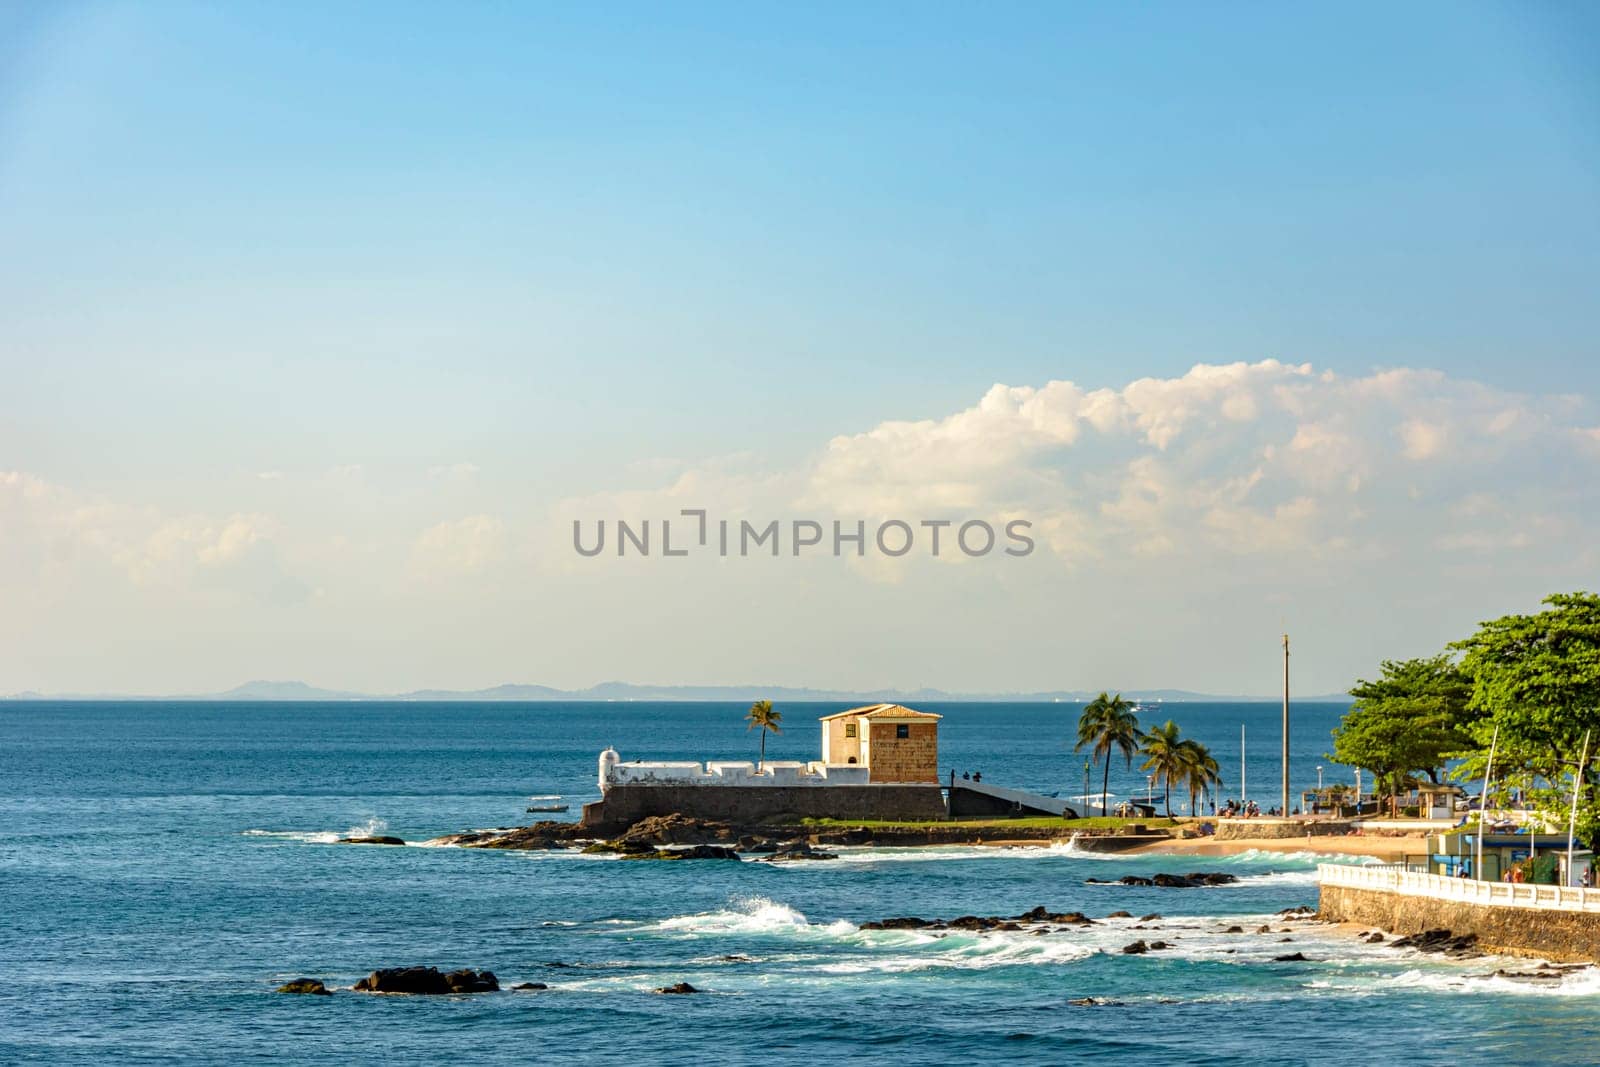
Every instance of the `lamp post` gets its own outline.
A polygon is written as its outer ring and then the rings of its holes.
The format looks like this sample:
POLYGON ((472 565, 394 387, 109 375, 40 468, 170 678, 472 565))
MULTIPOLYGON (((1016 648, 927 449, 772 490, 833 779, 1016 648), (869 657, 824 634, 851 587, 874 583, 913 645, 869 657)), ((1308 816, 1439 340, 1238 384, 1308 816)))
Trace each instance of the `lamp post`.
POLYGON ((1318 776, 1318 790, 1321 791, 1323 787, 1323 767, 1319 764, 1316 769, 1318 776))

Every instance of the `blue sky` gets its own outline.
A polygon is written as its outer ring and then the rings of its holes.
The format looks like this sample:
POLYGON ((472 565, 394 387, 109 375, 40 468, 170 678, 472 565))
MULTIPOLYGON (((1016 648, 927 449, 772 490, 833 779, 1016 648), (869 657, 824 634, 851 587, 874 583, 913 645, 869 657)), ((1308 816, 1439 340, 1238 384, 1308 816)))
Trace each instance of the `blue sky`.
MULTIPOLYGON (((60 626, 0 655, 0 687, 185 687, 238 671, 377 687, 390 679, 377 652, 297 647, 295 634, 389 625, 398 608, 374 593, 412 579, 335 559, 328 543, 372 545, 373 558, 412 558, 422 531, 487 515, 510 547, 539 543, 555 514, 599 493, 663 492, 685 471, 742 467, 813 482, 831 441, 896 420, 947 420, 997 384, 1121 390, 1142 377, 1180 381, 1195 364, 1307 363, 1353 381, 1387 368, 1438 369, 1459 401, 1464 382, 1520 398, 1575 433, 1593 426, 1600 261, 1600 17, 1586 4, 832 6, 802 12, 785 6, 16 5, 0 17, 0 466, 71 500, 61 507, 146 515, 95 535, 137 555, 166 523, 219 532, 241 516, 292 583, 327 599, 274 607, 177 585, 117 587, 107 574, 13 565, 12 592, 60 626), (68 607, 98 605, 111 618, 159 619, 147 648, 84 673, 72 658, 68 607), (218 645, 213 677, 172 651, 179 639, 245 619, 251 654, 218 645)), ((754 655, 738 680, 681 649, 649 663, 574 645, 549 664, 470 629, 394 685, 619 678, 878 685, 869 667, 832 670, 826 642, 788 659, 754 655)), ((1555 446, 1511 458, 1553 517, 1579 522, 1585 467, 1555 446)), ((1161 660, 1129 683, 1252 689, 1250 668, 1214 669, 1214 654, 1184 654, 1181 625, 1161 660)), ((989 668, 976 653, 925 671, 910 639, 889 671, 956 688, 1003 688, 1019 667, 989 668)), ((596 573, 567 586, 521 561, 516 600, 582 605, 631 588, 624 576, 596 573)), ((1491 606, 1452 601, 1442 631, 1594 573, 1575 558, 1566 571, 1515 577, 1491 606)), ((472 618, 485 591, 465 586, 429 593, 381 643, 391 657, 444 609, 472 618)), ((1325 611, 1313 625, 1344 633, 1320 683, 1336 689, 1374 653, 1325 611)), ((43 558, 84 558, 18 507, 0 513, 43 558)), ((707 634, 750 593, 711 575, 707 634)), ((1199 628, 1223 588, 1177 590, 1182 625, 1199 628)), ((1099 685, 1080 671, 1038 666, 1026 684, 1099 685)), ((891 596, 870 580, 838 592, 869 613, 891 596)), ((950 593, 942 572, 902 580, 934 602, 950 593)), ((1023 593, 970 591, 1002 618, 1023 593)), ((1343 574, 1382 583, 1382 571, 1345 559, 1343 574)))

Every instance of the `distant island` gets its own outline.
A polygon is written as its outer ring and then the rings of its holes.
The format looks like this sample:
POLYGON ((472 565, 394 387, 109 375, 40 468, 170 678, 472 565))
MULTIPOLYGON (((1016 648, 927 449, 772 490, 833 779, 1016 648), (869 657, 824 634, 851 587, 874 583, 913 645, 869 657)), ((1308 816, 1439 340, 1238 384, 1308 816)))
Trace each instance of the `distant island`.
MULTIPOLYGON (((223 692, 198 694, 45 693, 30 691, 0 696, 4 700, 143 700, 309 702, 376 701, 427 702, 544 702, 717 701, 740 702, 762 699, 791 702, 906 703, 969 702, 1070 703, 1091 700, 1099 691, 1077 690, 1007 693, 957 693, 934 689, 861 691, 754 685, 701 686, 671 685, 644 685, 607 681, 584 689, 567 690, 536 684, 505 684, 477 690, 424 689, 392 694, 377 694, 319 688, 300 681, 253 680, 223 692)), ((1144 702, 1242 702, 1277 701, 1278 695, 1218 695, 1179 689, 1122 689, 1123 696, 1144 702)), ((1347 694, 1296 696, 1297 703, 1348 702, 1347 694)))

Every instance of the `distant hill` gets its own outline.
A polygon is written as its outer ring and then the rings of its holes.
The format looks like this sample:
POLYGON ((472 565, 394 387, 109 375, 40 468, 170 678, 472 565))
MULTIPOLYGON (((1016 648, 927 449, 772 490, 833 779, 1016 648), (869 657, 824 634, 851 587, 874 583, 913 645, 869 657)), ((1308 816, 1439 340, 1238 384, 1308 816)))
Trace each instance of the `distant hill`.
MULTIPOLYGON (((536 684, 505 684, 478 690, 424 689, 395 694, 375 694, 317 688, 301 681, 254 680, 220 693, 159 696, 116 694, 47 694, 31 691, 0 698, 14 700, 146 700, 312 702, 374 701, 447 702, 652 701, 739 702, 766 699, 791 702, 868 703, 1010 702, 1075 703, 1092 699, 1100 691, 1074 690, 1006 693, 957 693, 934 689, 858 691, 758 685, 694 686, 676 685, 644 685, 612 681, 578 690, 564 690, 536 684)), ((1122 689, 1124 697, 1144 702, 1274 702, 1278 696, 1206 694, 1182 689, 1122 689)), ((1346 694, 1292 696, 1299 703, 1348 703, 1346 694)))

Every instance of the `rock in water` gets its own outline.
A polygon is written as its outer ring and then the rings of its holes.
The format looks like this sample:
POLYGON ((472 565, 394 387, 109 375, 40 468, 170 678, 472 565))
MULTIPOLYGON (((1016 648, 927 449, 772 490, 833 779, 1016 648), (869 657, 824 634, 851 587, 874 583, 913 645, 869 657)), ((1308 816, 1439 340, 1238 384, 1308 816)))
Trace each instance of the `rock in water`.
POLYGON ((378 969, 352 987, 357 991, 427 995, 490 992, 499 990, 498 982, 493 972, 462 969, 442 974, 436 967, 417 967, 378 969))
POLYGON ((1294 953, 1273 957, 1273 962, 1306 962, 1307 958, 1299 951, 1294 953))
POLYGON ((277 993, 319 995, 332 995, 321 981, 309 978, 297 978, 277 988, 277 993))
POLYGON ((380 845, 405 845, 406 843, 403 839, 391 836, 361 836, 337 839, 336 843, 345 844, 380 845))
POLYGON ((523 991, 533 991, 546 990, 549 988, 547 984, 538 982, 523 982, 510 987, 514 990, 523 991))
POLYGON ((686 982, 680 982, 673 985, 657 988, 654 992, 659 994, 676 995, 698 993, 699 990, 686 982))
POLYGON ((1144 954, 1149 950, 1149 946, 1142 940, 1140 940, 1125 946, 1121 950, 1123 954, 1144 954))
POLYGON ((615 840, 619 843, 634 842, 655 846, 672 845, 699 845, 723 842, 736 842, 739 836, 730 824, 688 817, 677 813, 647 817, 635 823, 615 840))
POLYGON ((627 852, 622 855, 625 860, 688 860, 711 859, 739 861, 740 857, 734 849, 722 846, 700 844, 686 847, 663 848, 644 852, 627 852))

